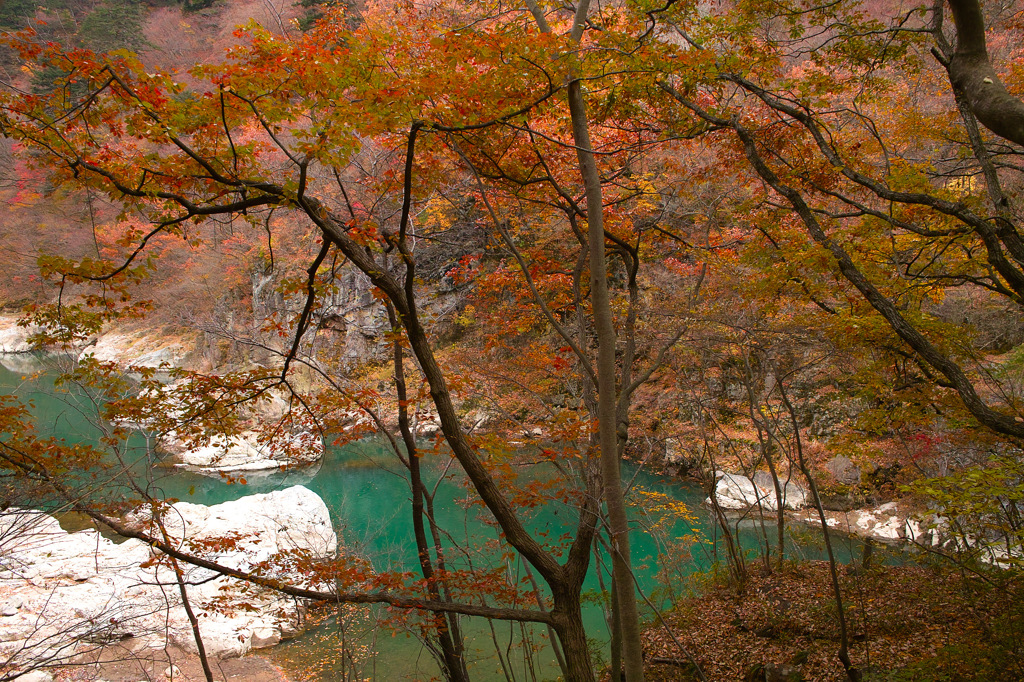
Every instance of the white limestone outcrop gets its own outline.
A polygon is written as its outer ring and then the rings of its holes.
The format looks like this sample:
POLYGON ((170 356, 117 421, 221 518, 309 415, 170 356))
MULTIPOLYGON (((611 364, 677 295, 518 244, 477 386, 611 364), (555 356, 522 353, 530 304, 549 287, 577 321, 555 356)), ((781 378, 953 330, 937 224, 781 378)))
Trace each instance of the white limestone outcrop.
POLYGON ((265 391, 260 401, 241 408, 244 422, 253 427, 232 435, 216 434, 198 442, 193 439, 188 442, 178 430, 160 431, 171 424, 188 421, 188 402, 194 390, 188 378, 144 390, 138 395, 144 406, 141 414, 118 415, 116 419, 120 425, 149 432, 156 437, 161 451, 172 456, 179 466, 207 473, 224 473, 270 471, 293 466, 303 466, 319 462, 325 453, 325 445, 312 420, 299 418, 289 420, 288 411, 294 408, 279 391, 265 391), (264 425, 261 431, 255 425, 264 425))
POLYGON ((216 435, 203 445, 189 448, 172 434, 160 439, 161 448, 174 454, 181 466, 205 472, 238 472, 274 470, 289 466, 301 466, 315 463, 323 457, 325 448, 322 438, 317 434, 307 431, 291 434, 281 433, 275 434, 267 441, 254 431, 246 431, 239 435, 230 436, 216 435))
MULTIPOLYGON (((884 504, 875 508, 856 510, 846 513, 845 522, 846 530, 854 534, 890 542, 902 540, 905 536, 906 516, 900 512, 896 502, 884 504)), ((844 524, 840 523, 839 527, 843 528, 844 524)))
POLYGON ((926 547, 940 547, 949 542, 951 535, 951 530, 947 519, 941 516, 933 515, 922 517, 908 516, 905 521, 904 536, 907 541, 926 547))
POLYGON ((12 316, 0 316, 0 354, 10 354, 27 353, 37 350, 29 342, 29 337, 40 330, 35 327, 18 326, 19 318, 12 316))
MULTIPOLYGON (((156 551, 137 539, 116 543, 91 530, 67 534, 53 517, 37 511, 9 510, 0 515, 0 665, 27 668, 40 661, 67 660, 83 652, 127 640, 136 648, 162 648, 167 641, 195 651, 195 644, 171 568, 154 560, 156 551)), ((337 552, 337 541, 325 503, 308 489, 299 486, 209 507, 178 502, 163 515, 169 535, 185 549, 230 568, 248 570, 284 552, 299 551, 315 557, 331 557, 337 552)), ((299 633, 300 605, 293 599, 183 564, 190 602, 197 616, 207 654, 221 658, 241 655, 253 647, 268 646, 299 633)), ((301 585, 309 578, 263 567, 265 574, 301 585)), ((135 526, 152 525, 139 522, 142 512, 135 513, 135 526)))
MULTIPOLYGON (((717 479, 715 494, 719 506, 724 509, 742 511, 759 507, 764 511, 777 511, 777 500, 774 486, 764 480, 755 481, 745 476, 720 471, 715 473, 717 479)), ((807 494, 801 487, 790 481, 782 487, 783 508, 791 510, 799 509, 806 505, 807 494)), ((712 501, 707 500, 707 505, 712 501)))
POLYGON ((80 358, 91 356, 99 362, 111 362, 126 367, 153 368, 173 368, 182 366, 189 351, 177 337, 167 338, 142 332, 134 333, 110 332, 102 335, 81 351, 80 358))
MULTIPOLYGON (((926 519, 913 515, 898 502, 889 502, 875 507, 845 511, 825 510, 826 521, 829 527, 853 535, 889 543, 905 541, 930 547, 946 546, 950 540, 949 529, 944 519, 933 515, 927 515, 926 519)), ((820 519, 816 510, 805 510, 796 516, 797 520, 813 525, 820 525, 820 519)))

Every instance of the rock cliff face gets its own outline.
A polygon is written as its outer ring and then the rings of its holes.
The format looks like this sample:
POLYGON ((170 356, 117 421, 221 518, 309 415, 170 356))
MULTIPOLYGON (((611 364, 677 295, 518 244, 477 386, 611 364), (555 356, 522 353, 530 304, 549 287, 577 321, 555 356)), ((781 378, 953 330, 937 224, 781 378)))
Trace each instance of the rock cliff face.
MULTIPOLYGON (((125 646, 133 650, 164 647, 168 641, 193 651, 195 644, 171 568, 154 563, 154 550, 137 539, 116 544, 92 530, 67 534, 53 517, 37 511, 9 510, 0 515, 0 664, 25 669, 46 662, 68 661, 88 651, 107 646, 125 646)), ((170 536, 188 549, 226 566, 248 570, 282 552, 298 549, 315 557, 332 557, 338 549, 327 508, 319 497, 304 487, 294 487, 209 507, 178 502, 163 516, 170 536)), ((255 647, 270 646, 301 631, 301 607, 293 599, 213 574, 209 570, 186 567, 190 603, 198 618, 207 654, 220 658, 238 656, 255 647)), ((301 584, 305 578, 280 571, 277 576, 301 584)), ((135 513, 134 524, 146 527, 141 513, 135 513)))
MULTIPOLYGON (((91 356, 102 362, 114 362, 126 368, 131 367, 155 368, 162 367, 180 367, 184 365, 193 345, 193 340, 179 334, 168 338, 147 330, 130 332, 112 331, 98 336, 79 346, 76 350, 80 357, 91 356)), ((9 355, 30 353, 41 349, 29 343, 29 338, 40 331, 39 327, 18 325, 20 318, 16 316, 0 316, 0 355, 9 355)))

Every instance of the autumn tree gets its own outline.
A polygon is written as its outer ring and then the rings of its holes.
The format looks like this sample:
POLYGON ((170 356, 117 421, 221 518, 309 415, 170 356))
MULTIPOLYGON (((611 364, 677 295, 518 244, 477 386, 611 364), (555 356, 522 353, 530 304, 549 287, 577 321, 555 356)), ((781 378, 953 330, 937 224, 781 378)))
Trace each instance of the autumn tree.
MULTIPOLYGON (((79 340, 131 308, 134 289, 145 286, 150 249, 160 239, 194 240, 223 219, 269 237, 258 259, 288 255, 293 269, 282 291, 298 303, 269 316, 264 332, 278 335, 283 368, 238 376, 187 413, 199 433, 229 406, 281 386, 309 406, 292 379, 318 327, 331 324, 319 311, 346 267, 368 281, 390 320, 392 363, 400 405, 412 402, 408 372, 423 379, 446 443, 508 543, 549 588, 551 607, 534 610, 472 605, 444 596, 452 583, 431 579, 443 561, 430 530, 429 500, 416 478, 421 448, 402 413, 400 433, 410 475, 425 599, 384 591, 345 591, 343 599, 547 624, 559 638, 568 679, 593 679, 580 613, 580 592, 598 530, 608 524, 627 680, 642 679, 640 636, 619 465, 630 431, 631 397, 666 362, 687 362, 694 349, 674 350, 692 321, 698 293, 725 273, 768 289, 760 316, 792 324, 791 310, 832 344, 862 349, 863 369, 894 380, 866 382, 863 390, 879 413, 911 425, 937 423, 1013 446, 1024 432, 1018 394, 963 325, 943 313, 944 298, 962 296, 1019 306, 1024 292, 1016 149, 986 137, 977 120, 1013 141, 1014 97, 979 98, 995 88, 978 5, 952 1, 956 40, 947 33, 943 3, 904 12, 848 0, 831 3, 724 4, 714 12, 690 3, 625 2, 602 7, 442 3, 375 7, 355 29, 336 11, 302 36, 287 38, 250 25, 224 63, 197 67, 185 78, 149 71, 135 58, 41 44, 26 34, 13 42, 23 59, 62 74, 47 94, 6 93, 2 103, 2 131, 32 153, 57 187, 82 187, 119 205, 135 220, 104 254, 43 260, 44 273, 63 287, 59 306, 40 308, 36 319, 53 324, 51 339, 79 340), (517 358, 516 371, 571 373, 583 411, 572 427, 595 447, 542 454, 553 467, 574 458, 559 474, 575 507, 575 532, 562 542, 546 543, 530 532, 518 508, 535 499, 492 456, 498 449, 466 432, 458 406, 460 368, 442 354, 422 283, 433 264, 426 244, 443 242, 445 202, 487 235, 445 266, 443 277, 475 283, 474 299, 491 310, 460 309, 456 327, 503 323, 497 309, 512 315, 539 352, 517 358), (670 217, 685 184, 729 185, 715 203, 729 206, 730 221, 670 217), (709 158, 673 175, 657 173, 674 155, 709 158), (282 214, 306 221, 308 237, 288 237, 282 214), (665 311, 661 333, 651 331, 656 306, 665 311)), ((776 413, 761 412, 749 370, 747 409, 768 454, 786 430, 804 470, 796 405, 784 381, 770 394, 776 413)), ((332 383, 321 407, 362 409, 369 392, 340 381, 313 358, 307 365, 332 383)), ((449 676, 460 677, 455 620, 434 619, 449 676)), ((45 480, 46 462, 18 457, 9 464, 45 480)), ((747 339, 734 357, 769 363, 747 339)), ((736 327, 735 311, 722 308, 713 322, 736 327)), ((841 656, 851 679, 858 675, 844 644, 841 656)), ((130 532, 109 515, 88 510, 119 531, 130 532)))
MULTIPOLYGON (((367 276, 386 305, 397 337, 394 345, 400 404, 406 401, 401 373, 406 346, 427 384, 445 441, 509 544, 546 583, 553 607, 536 611, 471 605, 440 599, 433 580, 425 529, 418 525, 417 540, 430 598, 421 600, 378 593, 316 595, 332 601, 379 601, 455 613, 549 624, 560 641, 566 678, 593 679, 580 613, 580 594, 600 520, 600 501, 607 503, 613 553, 615 606, 623 637, 628 680, 642 679, 640 634, 619 469, 631 392, 659 366, 655 357, 635 376, 633 347, 620 368, 605 256, 606 240, 623 254, 635 296, 636 247, 605 226, 602 187, 582 86, 590 56, 615 54, 616 45, 582 47, 591 12, 585 2, 572 13, 546 13, 536 5, 512 15, 486 14, 490 7, 435 6, 429 10, 400 7, 365 15, 359 29, 349 30, 337 12, 301 38, 289 41, 253 26, 225 64, 199 67, 191 75, 205 84, 193 92, 169 75, 147 72, 137 59, 39 45, 27 37, 16 44, 22 56, 63 70, 54 92, 5 101, 4 133, 38 151, 56 183, 83 184, 153 222, 151 230, 133 229, 119 242, 122 259, 50 259, 46 269, 64 288, 95 283, 104 293, 40 310, 37 320, 56 324, 50 339, 72 341, 95 331, 102 321, 112 319, 146 273, 141 264, 152 241, 163 234, 187 239, 217 216, 234 216, 263 229, 265 212, 285 209, 306 217, 316 229, 320 245, 305 282, 294 282, 306 300, 285 332, 295 330, 280 376, 260 372, 217 383, 216 391, 187 389, 207 399, 188 407, 186 418, 198 435, 212 419, 227 420, 226 406, 254 399, 276 384, 290 385, 289 370, 322 293, 321 265, 341 258, 367 276), (415 243, 428 234, 416 224, 416 206, 442 189, 448 174, 472 163, 495 144, 490 131, 516 131, 533 118, 546 124, 561 154, 574 155, 583 200, 574 193, 562 197, 584 254, 589 254, 589 306, 578 299, 578 315, 592 316, 597 362, 590 358, 587 324, 582 338, 560 330, 594 388, 601 484, 585 451, 575 497, 577 530, 565 543, 548 547, 528 531, 509 493, 463 428, 424 316, 415 243), (372 144, 389 149, 402 163, 375 178, 364 175, 362 150, 372 144), (370 210, 353 187, 368 186, 381 198, 370 210)), ((650 36, 647 13, 622 13, 623 29, 614 42, 650 36)), ((416 480, 417 449, 404 418, 400 418, 417 506, 422 487, 416 480)), ((444 622, 438 621, 448 676, 460 680, 457 643, 444 637, 444 622)), ((8 464, 53 482, 45 462, 13 457, 8 464)), ((134 533, 104 512, 87 510, 117 532, 134 533)), ((148 538, 176 560, 190 560, 158 538, 148 538)), ((562 330, 541 296, 536 301, 553 327, 562 330)), ((558 194, 558 178, 543 181, 558 194)), ((608 77, 608 87, 618 88, 618 77, 608 77)))
POLYGON ((1024 102, 1007 90, 992 64, 988 53, 982 4, 977 0, 950 0, 949 5, 956 30, 955 48, 951 48, 942 31, 941 3, 931 9, 935 17, 936 56, 947 70, 956 97, 964 100, 966 105, 981 124, 997 135, 1020 145, 1024 145, 1024 102))
MULTIPOLYGON (((680 108, 681 121, 697 120, 730 134, 707 135, 726 165, 740 160, 770 222, 753 219, 750 226, 764 237, 758 247, 776 255, 772 267, 792 273, 791 286, 803 288, 834 323, 844 320, 849 334, 864 336, 896 358, 905 357, 909 381, 895 383, 903 405, 920 405, 935 416, 1014 445, 1023 433, 1019 406, 1000 385, 982 351, 944 318, 937 303, 952 295, 1002 298, 1012 307, 1020 304, 1018 183, 1014 173, 1016 150, 984 138, 975 118, 987 105, 971 99, 996 88, 991 76, 967 87, 957 64, 984 43, 979 24, 962 22, 964 5, 952 2, 959 32, 955 49, 943 30, 944 6, 939 2, 921 12, 894 15, 857 3, 781 8, 729 7, 712 20, 683 8, 674 9, 667 28, 681 44, 653 84, 680 108), (927 50, 933 46, 940 62, 950 66, 953 89, 927 50), (929 104, 935 114, 901 105, 908 98, 929 104)), ((844 646, 841 655, 852 680, 858 676, 844 646)))

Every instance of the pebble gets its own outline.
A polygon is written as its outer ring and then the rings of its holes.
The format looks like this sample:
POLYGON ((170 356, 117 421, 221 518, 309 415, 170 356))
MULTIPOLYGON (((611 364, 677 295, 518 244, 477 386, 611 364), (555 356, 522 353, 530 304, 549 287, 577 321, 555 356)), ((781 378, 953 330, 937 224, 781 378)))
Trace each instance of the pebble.
POLYGON ((3 616, 8 617, 16 615, 23 604, 23 599, 19 596, 14 596, 7 600, 0 607, 0 613, 3 616))

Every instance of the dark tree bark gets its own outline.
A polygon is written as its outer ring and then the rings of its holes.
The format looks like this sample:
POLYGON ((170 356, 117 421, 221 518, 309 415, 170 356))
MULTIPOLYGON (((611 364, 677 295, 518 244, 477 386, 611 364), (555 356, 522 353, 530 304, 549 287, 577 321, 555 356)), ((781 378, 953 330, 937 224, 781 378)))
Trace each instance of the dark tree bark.
POLYGON ((1007 91, 993 68, 987 51, 984 19, 979 0, 948 0, 957 32, 956 47, 948 66, 949 76, 954 87, 962 92, 968 106, 981 124, 998 136, 1024 146, 1024 102, 1007 91))
MULTIPOLYGON (((400 324, 390 301, 386 307, 391 329, 396 335, 393 341, 394 382, 399 404, 399 425, 402 438, 405 445, 412 497, 412 517, 419 564, 431 598, 436 601, 447 601, 446 594, 443 598, 436 578, 425 529, 424 487, 420 469, 420 456, 410 423, 408 412, 408 399, 404 369, 404 353, 401 341, 397 335, 400 331, 400 324)), ((440 656, 445 676, 449 682, 468 682, 470 678, 463 654, 463 645, 457 614, 445 614, 434 612, 432 618, 435 630, 433 638, 440 651, 440 656)), ((441 550, 440 543, 435 543, 435 551, 440 556, 441 550)))

